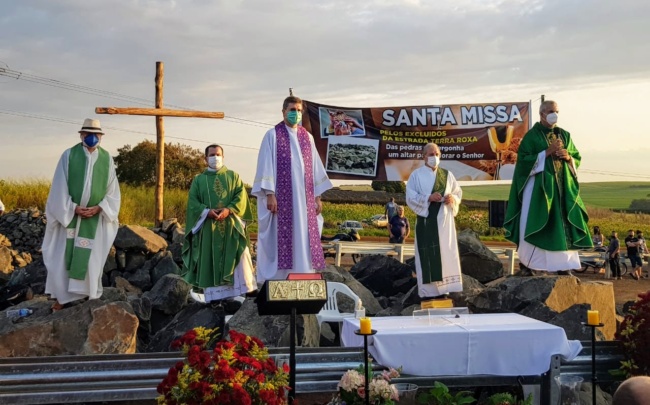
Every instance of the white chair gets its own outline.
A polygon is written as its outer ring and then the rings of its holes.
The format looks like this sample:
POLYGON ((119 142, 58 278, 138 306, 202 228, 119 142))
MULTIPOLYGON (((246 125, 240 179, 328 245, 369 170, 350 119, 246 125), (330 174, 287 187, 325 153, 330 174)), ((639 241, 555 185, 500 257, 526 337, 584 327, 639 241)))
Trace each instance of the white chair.
POLYGON ((354 317, 354 313, 341 313, 338 307, 336 294, 339 293, 343 294, 351 298, 354 302, 355 308, 359 298, 346 284, 335 282, 327 282, 327 292, 328 298, 326 303, 316 316, 320 328, 322 322, 337 322, 339 325, 339 334, 341 331, 342 323, 345 318, 350 318, 354 317))

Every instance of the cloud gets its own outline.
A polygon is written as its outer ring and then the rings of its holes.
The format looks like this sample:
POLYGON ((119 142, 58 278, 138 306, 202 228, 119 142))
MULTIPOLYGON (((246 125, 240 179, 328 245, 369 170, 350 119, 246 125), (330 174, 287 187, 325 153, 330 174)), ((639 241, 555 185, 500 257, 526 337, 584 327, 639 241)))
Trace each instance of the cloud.
MULTIPOLYGON (((278 121, 281 100, 292 86, 299 96, 321 102, 351 106, 407 105, 427 103, 472 102, 535 98, 539 94, 588 88, 606 83, 646 80, 650 64, 647 23, 643 20, 650 12, 650 3, 633 0, 612 1, 550 0, 448 0, 444 1, 386 0, 355 2, 344 0, 327 0, 312 2, 249 0, 123 0, 95 3, 84 0, 42 0, 5 3, 0 21, 0 60, 15 70, 82 85, 153 100, 154 61, 165 61, 165 100, 167 104, 203 110, 225 111, 227 115, 271 123, 278 121)), ((127 105, 127 103, 0 77, 0 107, 82 121, 96 105, 127 105)), ((0 140, 26 132, 39 139, 59 124, 1 116, 0 140)), ((171 127, 204 133, 209 127, 244 134, 249 146, 259 144, 263 128, 222 123, 176 123, 169 119, 171 127)), ((106 122, 152 132, 150 119, 106 117, 106 122)))

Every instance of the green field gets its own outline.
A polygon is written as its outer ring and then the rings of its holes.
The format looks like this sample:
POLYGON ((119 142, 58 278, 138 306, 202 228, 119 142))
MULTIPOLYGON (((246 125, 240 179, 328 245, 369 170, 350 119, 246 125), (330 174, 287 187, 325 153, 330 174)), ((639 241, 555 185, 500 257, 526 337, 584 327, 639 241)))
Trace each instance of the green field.
MULTIPOLYGON (((585 183, 580 186, 582 199, 587 206, 601 208, 619 210, 628 208, 632 200, 649 198, 650 194, 650 182, 599 182, 595 183, 585 183)), ((509 195, 510 185, 500 185, 485 185, 469 186, 465 185, 463 188, 463 198, 469 200, 485 201, 490 200, 507 200, 509 195)))

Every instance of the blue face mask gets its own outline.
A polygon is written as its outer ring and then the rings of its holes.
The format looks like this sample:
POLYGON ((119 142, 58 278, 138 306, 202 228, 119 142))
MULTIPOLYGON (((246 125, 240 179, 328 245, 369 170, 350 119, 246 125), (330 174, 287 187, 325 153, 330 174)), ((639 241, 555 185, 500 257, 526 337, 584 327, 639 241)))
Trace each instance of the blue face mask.
POLYGON ((99 136, 96 134, 93 133, 86 135, 83 140, 83 144, 88 147, 91 148, 95 147, 99 142, 99 136))
POLYGON ((295 125, 299 123, 302 119, 302 112, 298 111, 289 111, 287 114, 287 120, 291 125, 295 125))

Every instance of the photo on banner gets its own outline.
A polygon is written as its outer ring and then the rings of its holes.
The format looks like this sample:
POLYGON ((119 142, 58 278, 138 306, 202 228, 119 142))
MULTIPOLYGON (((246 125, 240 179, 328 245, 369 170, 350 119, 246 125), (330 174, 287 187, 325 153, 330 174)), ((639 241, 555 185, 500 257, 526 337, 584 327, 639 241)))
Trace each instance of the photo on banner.
POLYGON ((355 174, 355 175, 376 177, 377 161, 380 141, 376 139, 359 138, 348 136, 333 136, 328 139, 328 143, 325 169, 330 173, 355 174))
POLYGON ((451 171, 459 181, 512 180, 520 142, 530 126, 530 102, 409 106, 398 107, 356 108, 326 105, 305 100, 302 125, 314 136, 316 147, 331 179, 358 180, 406 181, 412 172, 423 165, 421 150, 426 143, 432 142, 437 144, 441 151, 441 167, 451 171))
POLYGON ((362 136, 366 135, 361 109, 350 109, 326 108, 320 107, 319 111, 321 134, 320 138, 326 138, 332 135, 337 136, 362 136))

